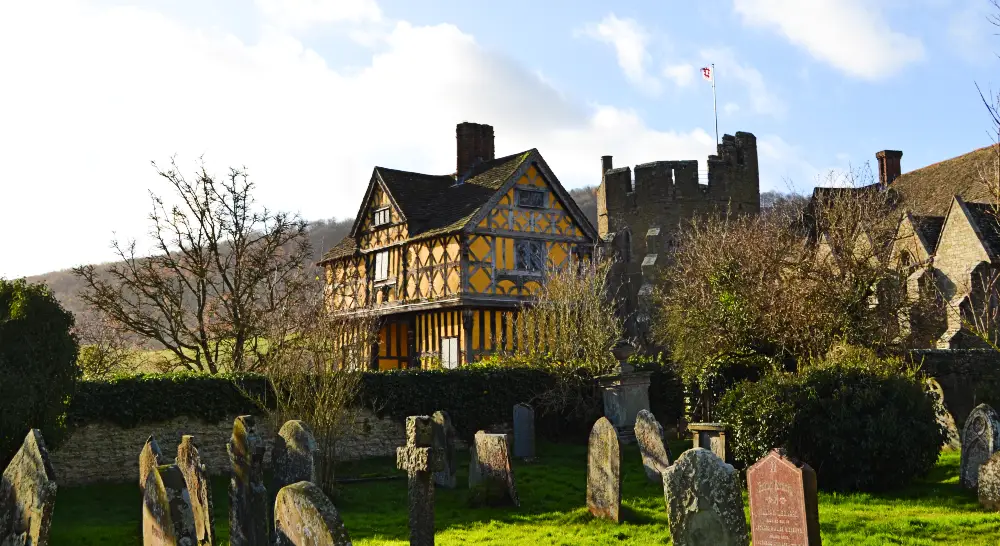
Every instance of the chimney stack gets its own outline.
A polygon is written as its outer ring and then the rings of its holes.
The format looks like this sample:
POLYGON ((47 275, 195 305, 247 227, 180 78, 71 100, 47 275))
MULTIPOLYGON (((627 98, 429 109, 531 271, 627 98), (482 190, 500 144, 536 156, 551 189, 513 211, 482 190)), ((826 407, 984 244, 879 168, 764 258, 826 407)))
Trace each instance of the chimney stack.
POLYGON ((883 150, 876 153, 876 157, 878 161, 879 181, 883 186, 890 184, 901 174, 901 158, 904 152, 896 150, 883 150))
POLYGON ((495 159, 493 127, 489 125, 466 122, 457 125, 456 129, 457 147, 457 164, 456 177, 460 181, 466 176, 472 168, 481 163, 495 159))
POLYGON ((612 156, 610 155, 601 156, 602 168, 601 178, 603 182, 606 171, 613 169, 612 156))

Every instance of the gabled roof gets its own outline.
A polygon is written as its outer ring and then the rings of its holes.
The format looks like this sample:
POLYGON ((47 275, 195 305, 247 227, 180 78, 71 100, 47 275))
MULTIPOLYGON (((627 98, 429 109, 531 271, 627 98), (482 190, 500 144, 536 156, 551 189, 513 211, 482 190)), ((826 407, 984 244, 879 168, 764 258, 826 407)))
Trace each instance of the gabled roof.
POLYGON ((914 229, 921 238, 924 247, 929 254, 933 254, 935 250, 944 222, 944 216, 921 216, 910 214, 910 216, 914 229))
POLYGON ((903 206, 919 215, 944 216, 951 205, 954 196, 958 195, 966 201, 988 201, 990 197, 988 190, 979 179, 980 169, 996 160, 997 149, 994 144, 962 155, 902 174, 891 183, 891 187, 902 196, 903 206))
POLYGON ((1000 210, 988 203, 968 202, 964 202, 970 217, 991 260, 996 260, 1000 255, 1000 224, 998 224, 998 214, 1000 214, 1000 210))
POLYGON ((376 187, 382 187, 407 224, 409 241, 459 231, 475 224, 493 208, 511 186, 534 164, 547 181, 568 212, 589 238, 596 239, 596 231, 568 193, 563 188, 535 148, 527 151, 484 162, 472 169, 461 184, 456 184, 455 175, 429 175, 379 167, 375 167, 368 187, 349 235, 324 255, 321 263, 359 252, 356 241, 363 222, 363 218, 376 187))

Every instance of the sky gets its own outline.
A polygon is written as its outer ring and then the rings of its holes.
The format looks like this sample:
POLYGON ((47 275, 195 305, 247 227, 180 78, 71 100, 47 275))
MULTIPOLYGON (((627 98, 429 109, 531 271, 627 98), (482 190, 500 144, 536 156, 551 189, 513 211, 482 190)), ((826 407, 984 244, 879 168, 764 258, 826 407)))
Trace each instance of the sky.
POLYGON ((762 190, 809 192, 835 174, 872 164, 879 149, 902 149, 904 172, 990 144, 992 127, 975 85, 1000 92, 1000 36, 986 18, 997 11, 988 0, 620 0, 612 3, 587 0, 144 0, 40 0, 0 4, 0 277, 12 278, 114 259, 111 240, 136 240, 140 252, 149 247, 150 192, 167 196, 169 188, 152 167, 174 159, 190 174, 202 159, 210 172, 224 176, 230 166, 246 166, 257 186, 257 202, 313 220, 354 216, 375 165, 434 174, 455 172, 455 124, 468 120, 494 126, 497 156, 538 148, 564 187, 573 188, 600 183, 600 155, 612 155, 616 167, 664 159, 704 159, 715 149, 712 85, 701 77, 700 68, 715 63, 719 134, 747 131, 757 135, 762 190))

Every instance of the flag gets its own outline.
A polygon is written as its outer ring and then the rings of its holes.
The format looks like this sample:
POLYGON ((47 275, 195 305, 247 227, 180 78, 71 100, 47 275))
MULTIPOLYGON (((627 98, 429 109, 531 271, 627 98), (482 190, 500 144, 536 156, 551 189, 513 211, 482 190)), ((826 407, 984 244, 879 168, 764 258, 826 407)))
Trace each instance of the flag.
POLYGON ((703 77, 703 79, 710 81, 713 79, 712 68, 710 67, 702 67, 701 70, 703 77))

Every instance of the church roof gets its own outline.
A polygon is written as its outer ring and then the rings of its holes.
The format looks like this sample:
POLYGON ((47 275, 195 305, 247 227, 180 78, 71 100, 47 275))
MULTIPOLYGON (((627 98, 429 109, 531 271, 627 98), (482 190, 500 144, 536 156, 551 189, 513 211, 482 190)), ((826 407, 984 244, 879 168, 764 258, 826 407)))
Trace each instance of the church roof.
POLYGON ((989 191, 980 180, 980 170, 991 161, 995 161, 997 152, 995 145, 978 149, 968 153, 902 174, 891 183, 890 187, 901 195, 903 207, 920 216, 945 216, 954 196, 958 195, 967 202, 986 201, 990 199, 989 191))

